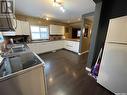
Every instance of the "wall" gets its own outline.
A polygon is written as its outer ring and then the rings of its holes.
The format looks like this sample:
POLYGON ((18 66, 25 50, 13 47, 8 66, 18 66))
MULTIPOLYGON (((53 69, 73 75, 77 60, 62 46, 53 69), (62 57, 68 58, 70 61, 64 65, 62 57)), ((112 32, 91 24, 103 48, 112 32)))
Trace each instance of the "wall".
POLYGON ((79 22, 74 22, 69 24, 71 27, 76 28, 81 28, 82 24, 82 21, 77 21, 79 22))
MULTIPOLYGON (((109 19, 118 17, 127 15, 127 9, 126 4, 127 6, 127 0, 103 0, 102 5, 102 7, 97 7, 102 9, 101 10, 100 13, 100 17, 98 14, 99 14, 98 12, 100 9, 96 10, 95 13, 97 13, 96 16, 98 15, 99 18, 99 20, 97 21, 96 19, 98 19, 98 18, 96 18, 95 19, 95 24, 99 26, 96 26, 93 30, 93 32, 92 30, 94 36, 93 35, 92 40, 96 40, 94 41, 90 41, 95 43, 91 43, 91 47, 90 49, 91 53, 89 53, 88 62, 87 61, 87 66, 90 68, 94 65, 98 56, 99 52, 102 47, 104 47, 104 45, 107 33, 109 21, 109 19), (95 32, 96 35, 94 35, 95 32)), ((101 1, 102 0, 93 0, 95 1, 97 5, 96 6, 100 3, 97 3, 101 1)))
MULTIPOLYGON (((87 19, 84 20, 83 28, 88 28, 89 29, 88 32, 88 37, 84 37, 84 34, 82 34, 81 41, 81 45, 82 43, 80 53, 88 51, 89 49, 91 36, 92 23, 93 22, 87 19)), ((82 32, 83 32, 83 31, 82 30, 82 32)))
POLYGON ((81 21, 77 21, 79 22, 68 23, 68 32, 65 32, 65 37, 68 38, 72 38, 72 28, 81 28, 81 21))
POLYGON ((59 22, 60 21, 47 20, 40 18, 29 16, 20 15, 16 14, 16 18, 19 20, 27 21, 31 24, 29 25, 47 25, 45 26, 52 24, 59 25, 68 26, 68 24, 67 23, 59 22))
MULTIPOLYGON (((81 35, 80 42, 80 51, 79 49, 80 53, 82 53, 88 51, 89 50, 91 35, 91 31, 93 23, 92 21, 86 18, 85 17, 85 22, 83 18, 82 21, 74 22, 75 23, 70 23, 69 26, 73 28, 80 28, 82 30, 82 28, 89 27, 88 38, 84 37, 82 33, 81 35)), ((71 31, 72 31, 72 30, 71 29, 71 31)), ((82 31, 82 32, 83 32, 84 31, 82 31)), ((72 36, 72 35, 71 34, 71 36, 72 36)))
POLYGON ((80 38, 77 36, 79 30, 80 32, 81 28, 72 28, 72 38, 76 39, 80 38))
POLYGON ((68 25, 69 26, 65 28, 65 35, 64 33, 65 38, 68 38, 66 39, 70 38, 71 40, 72 36, 72 27, 68 25))
POLYGON ((65 38, 67 38, 71 36, 70 33, 71 32, 67 32, 71 30, 67 30, 70 28, 68 23, 64 23, 59 21, 47 20, 40 18, 29 16, 27 16, 16 14, 16 17, 18 20, 27 21, 31 24, 29 25, 36 25, 49 26, 51 24, 57 25, 61 25, 65 26, 65 38))

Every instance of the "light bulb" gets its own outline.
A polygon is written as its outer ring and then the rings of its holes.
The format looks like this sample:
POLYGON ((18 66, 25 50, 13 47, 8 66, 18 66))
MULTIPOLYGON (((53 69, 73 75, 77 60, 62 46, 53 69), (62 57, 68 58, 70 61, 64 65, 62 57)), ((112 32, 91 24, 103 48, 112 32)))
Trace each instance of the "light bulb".
POLYGON ((46 20, 49 20, 48 16, 47 18, 46 16, 46 20))
POLYGON ((65 12, 65 8, 64 10, 63 6, 61 6, 60 9, 62 12, 65 12))

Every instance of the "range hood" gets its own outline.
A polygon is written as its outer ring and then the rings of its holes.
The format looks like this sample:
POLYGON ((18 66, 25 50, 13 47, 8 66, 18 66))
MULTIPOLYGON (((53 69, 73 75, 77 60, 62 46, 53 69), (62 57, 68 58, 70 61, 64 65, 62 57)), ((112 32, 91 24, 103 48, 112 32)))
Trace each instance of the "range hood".
POLYGON ((13 5, 15 4, 12 4, 12 12, 10 12, 10 9, 9 11, 8 6, 11 6, 7 4, 11 3, 10 4, 15 2, 12 1, 10 2, 6 0, 2 0, 0 3, 0 32, 13 31, 15 31, 17 23, 16 25, 16 19, 14 14, 14 10, 13 7, 14 9, 13 5))
POLYGON ((15 31, 16 27, 16 20, 11 18, 0 18, 0 30, 1 32, 10 31, 15 31))

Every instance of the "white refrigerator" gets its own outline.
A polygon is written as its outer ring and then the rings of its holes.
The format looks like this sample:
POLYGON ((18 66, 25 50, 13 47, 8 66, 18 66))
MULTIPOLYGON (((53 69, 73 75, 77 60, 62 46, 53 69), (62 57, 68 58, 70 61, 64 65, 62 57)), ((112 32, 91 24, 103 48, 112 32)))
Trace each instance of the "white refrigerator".
POLYGON ((102 86, 106 88, 117 95, 127 95, 127 16, 123 16, 125 17, 121 17, 113 19, 110 20, 108 31, 104 48, 104 50, 100 67, 99 74, 97 80, 98 83, 102 85, 102 86))

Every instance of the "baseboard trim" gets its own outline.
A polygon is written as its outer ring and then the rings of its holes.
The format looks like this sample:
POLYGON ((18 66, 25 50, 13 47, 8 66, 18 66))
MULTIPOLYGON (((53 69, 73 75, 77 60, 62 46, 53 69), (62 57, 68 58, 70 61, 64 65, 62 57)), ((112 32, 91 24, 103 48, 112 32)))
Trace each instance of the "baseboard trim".
POLYGON ((89 72, 91 72, 91 68, 86 67, 85 69, 89 72))
POLYGON ((77 54, 80 55, 90 52, 88 51, 88 49, 87 51, 80 53, 77 54))

